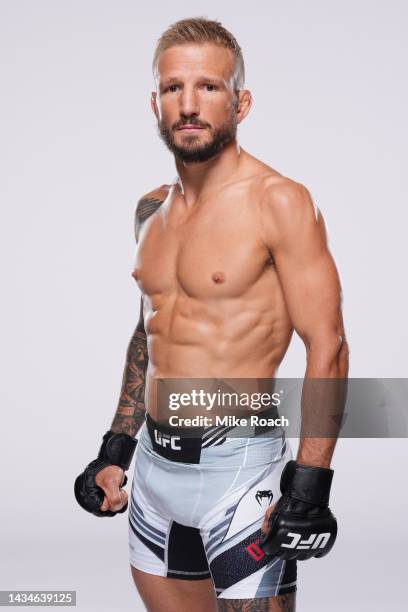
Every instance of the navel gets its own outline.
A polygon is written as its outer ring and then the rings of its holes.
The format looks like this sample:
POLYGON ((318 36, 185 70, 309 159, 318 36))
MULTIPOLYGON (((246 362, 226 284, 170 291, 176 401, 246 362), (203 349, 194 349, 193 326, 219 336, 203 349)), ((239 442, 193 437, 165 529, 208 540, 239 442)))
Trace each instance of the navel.
POLYGON ((212 274, 212 278, 213 282, 217 284, 221 284, 225 282, 225 275, 224 273, 220 271, 217 271, 212 274))

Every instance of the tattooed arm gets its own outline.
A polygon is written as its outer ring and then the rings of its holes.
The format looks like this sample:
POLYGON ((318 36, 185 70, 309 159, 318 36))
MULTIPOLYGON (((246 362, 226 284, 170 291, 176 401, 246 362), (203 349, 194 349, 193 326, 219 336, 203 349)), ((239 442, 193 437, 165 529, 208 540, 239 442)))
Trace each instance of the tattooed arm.
POLYGON ((129 344, 118 407, 110 429, 105 435, 103 444, 96 460, 92 461, 78 477, 75 482, 75 496, 82 508, 98 516, 113 516, 118 512, 124 512, 127 507, 128 495, 122 488, 126 483, 126 477, 123 472, 129 468, 136 445, 136 440, 121 436, 118 441, 116 434, 126 434, 133 438, 143 423, 145 414, 144 405, 145 376, 147 364, 147 345, 143 319, 143 304, 141 299, 141 312, 139 322, 129 344), (115 444, 106 451, 111 437, 116 438, 115 444))
MULTIPOLYGON (((97 458, 90 463, 75 481, 75 497, 82 508, 98 516, 111 516, 126 510, 128 497, 122 487, 126 484, 125 470, 129 468, 137 442, 134 438, 145 420, 145 380, 148 363, 147 337, 144 325, 142 296, 139 320, 128 347, 119 401, 117 409, 109 431, 103 436, 103 442, 97 458), (113 438, 115 444, 110 444, 113 438), (121 436, 116 434, 127 434, 121 436)), ((167 196, 169 186, 163 186, 140 199, 136 207, 135 222, 135 235, 137 243, 142 225, 159 207, 167 196)))
POLYGON ((128 347, 118 407, 111 426, 111 431, 118 433, 125 433, 134 437, 144 421, 145 415, 144 395, 145 391, 145 378, 148 361, 147 341, 143 318, 143 301, 141 298, 140 316, 139 321, 128 347))
MULTIPOLYGON (((138 324, 132 337, 127 352, 126 361, 118 407, 111 426, 111 430, 118 433, 125 433, 134 437, 145 420, 145 405, 144 401, 145 387, 145 378, 148 362, 147 339, 144 327, 143 312, 143 298, 141 298, 140 315, 138 324)), ((168 192, 168 186, 162 184, 160 188, 146 195, 139 200, 136 209, 134 227, 136 243, 138 242, 140 230, 143 224, 162 204, 168 192)))

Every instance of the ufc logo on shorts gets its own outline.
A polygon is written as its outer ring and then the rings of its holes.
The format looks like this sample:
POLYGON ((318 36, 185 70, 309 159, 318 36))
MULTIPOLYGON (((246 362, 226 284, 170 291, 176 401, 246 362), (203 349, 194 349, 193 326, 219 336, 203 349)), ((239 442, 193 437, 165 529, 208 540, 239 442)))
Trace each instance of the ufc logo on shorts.
POLYGON ((181 450, 181 446, 176 445, 176 441, 180 440, 180 437, 174 436, 170 436, 166 434, 163 434, 156 429, 154 431, 154 436, 156 443, 166 448, 170 446, 171 449, 176 450, 181 450))
POLYGON ((309 538, 304 540, 301 539, 301 534, 293 533, 289 532, 287 537, 292 537, 292 541, 288 544, 282 543, 281 546, 285 548, 296 549, 301 550, 299 549, 307 550, 311 549, 324 548, 327 544, 330 538, 331 533, 311 534, 309 538))

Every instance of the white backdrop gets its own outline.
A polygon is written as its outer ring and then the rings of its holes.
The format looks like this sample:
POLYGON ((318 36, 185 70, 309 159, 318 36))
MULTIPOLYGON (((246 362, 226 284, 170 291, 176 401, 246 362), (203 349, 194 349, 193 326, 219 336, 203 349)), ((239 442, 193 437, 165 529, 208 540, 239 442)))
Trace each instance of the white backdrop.
MULTIPOLYGON (((155 42, 166 26, 182 17, 202 15, 218 19, 237 36, 245 55, 248 87, 253 91, 254 107, 240 130, 240 143, 248 151, 309 188, 328 223, 331 246, 343 283, 345 324, 351 348, 351 377, 407 377, 406 270, 407 182, 403 172, 407 165, 407 9, 404 0, 280 1, 159 1, 141 4, 135 0, 0 0, 1 90, 0 102, 2 346, 1 524, 0 589, 77 589, 78 610, 144 610, 131 581, 127 557, 127 525, 125 516, 101 521, 79 509, 72 492, 75 475, 94 457, 116 407, 127 344, 138 317, 139 294, 131 274, 134 253, 133 214, 138 196, 175 177, 174 161, 158 137, 148 102, 153 82, 149 66, 155 42)), ((406 482, 407 440, 388 440, 341 440, 335 453, 332 507, 339 521, 339 540, 329 557, 299 564, 298 609, 303 612, 404 610, 407 534, 403 503, 407 502, 406 490, 396 483, 406 482)), ((303 344, 294 338, 279 376, 303 376, 305 365, 303 344)))

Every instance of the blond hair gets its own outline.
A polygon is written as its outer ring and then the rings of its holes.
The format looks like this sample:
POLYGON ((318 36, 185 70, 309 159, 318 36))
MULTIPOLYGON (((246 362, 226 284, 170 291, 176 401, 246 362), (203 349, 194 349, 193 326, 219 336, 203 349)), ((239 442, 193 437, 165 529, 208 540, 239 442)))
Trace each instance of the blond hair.
POLYGON ((231 50, 234 56, 234 66, 233 77, 234 89, 238 90, 242 89, 244 85, 245 73, 244 62, 241 48, 235 38, 220 22, 202 17, 197 17, 179 20, 168 27, 158 40, 154 54, 152 66, 154 76, 156 79, 158 59, 160 54, 167 49, 174 46, 189 43, 195 43, 200 44, 211 42, 231 50))

